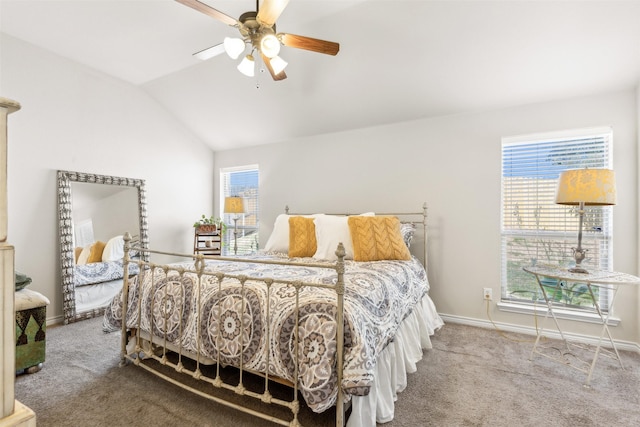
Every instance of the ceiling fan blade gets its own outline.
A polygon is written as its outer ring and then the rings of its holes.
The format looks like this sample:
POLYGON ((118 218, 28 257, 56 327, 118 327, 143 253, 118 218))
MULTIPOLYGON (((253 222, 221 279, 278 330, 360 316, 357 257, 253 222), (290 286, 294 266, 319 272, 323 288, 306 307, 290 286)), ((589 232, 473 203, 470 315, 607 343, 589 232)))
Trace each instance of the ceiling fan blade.
POLYGON ((207 48, 193 54, 197 58, 202 60, 206 60, 219 55, 225 52, 224 42, 220 44, 207 48))
POLYGON ((308 50, 311 51, 335 56, 339 51, 339 44, 334 42, 326 41, 309 37, 296 35, 283 33, 279 33, 278 38, 281 42, 285 46, 308 50))
POLYGON ((178 2, 194 9, 218 20, 228 25, 233 26, 238 26, 238 21, 234 18, 219 11, 197 0, 175 0, 178 2))
POLYGON ((257 17, 258 22, 268 27, 272 27, 287 5, 290 0, 264 0, 258 12, 257 17))
POLYGON ((286 79, 287 77, 284 71, 284 70, 277 74, 275 74, 270 62, 270 59, 263 54, 262 53, 262 58, 264 63, 266 67, 269 71, 274 81, 278 81, 286 79))

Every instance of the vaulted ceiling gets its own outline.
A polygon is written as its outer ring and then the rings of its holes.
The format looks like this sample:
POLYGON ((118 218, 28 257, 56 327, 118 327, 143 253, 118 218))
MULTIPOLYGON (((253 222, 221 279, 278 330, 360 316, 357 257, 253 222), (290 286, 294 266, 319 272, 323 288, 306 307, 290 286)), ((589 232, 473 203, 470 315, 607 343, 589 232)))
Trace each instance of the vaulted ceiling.
MULTIPOLYGON (((434 116, 506 107, 631 88, 640 81, 640 1, 518 1, 292 0, 276 23, 279 31, 339 42, 341 51, 334 57, 283 46, 280 54, 288 63, 286 81, 273 82, 268 72, 258 72, 255 78, 247 78, 236 70, 237 63, 224 54, 203 62, 191 54, 221 42, 227 36, 237 37, 237 30, 172 0, 45 0, 0 0, 0 31, 138 86, 159 102, 198 137, 216 151, 434 116)), ((235 18, 256 8, 253 0, 202 1, 235 18)))

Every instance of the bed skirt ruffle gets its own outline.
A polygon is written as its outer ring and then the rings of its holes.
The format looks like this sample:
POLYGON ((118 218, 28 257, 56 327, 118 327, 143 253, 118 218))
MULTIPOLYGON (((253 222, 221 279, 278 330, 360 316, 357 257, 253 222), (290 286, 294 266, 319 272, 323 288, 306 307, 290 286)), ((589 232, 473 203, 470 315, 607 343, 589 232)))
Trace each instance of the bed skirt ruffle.
POLYGON ((394 408, 398 393, 403 391, 407 384, 407 373, 412 373, 417 370, 416 363, 422 359, 424 349, 432 348, 430 337, 438 329, 445 324, 436 311, 435 305, 428 295, 425 295, 421 302, 401 324, 394 340, 382 352, 377 359, 375 371, 375 381, 367 396, 352 396, 352 411, 346 427, 375 427, 376 423, 385 423, 391 421, 394 417, 394 408))

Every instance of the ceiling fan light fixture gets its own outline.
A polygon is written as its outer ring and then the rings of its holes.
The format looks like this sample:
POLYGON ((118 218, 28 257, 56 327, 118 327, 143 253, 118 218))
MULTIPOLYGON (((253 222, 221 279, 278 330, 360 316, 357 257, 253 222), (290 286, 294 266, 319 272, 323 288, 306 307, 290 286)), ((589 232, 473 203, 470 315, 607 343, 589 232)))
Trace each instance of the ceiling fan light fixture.
POLYGON ((273 70, 274 74, 279 74, 285 69, 288 64, 287 62, 280 57, 276 56, 272 58, 271 57, 270 62, 271 66, 273 70))
POLYGON ((267 57, 271 59, 277 56, 280 50, 280 43, 276 36, 272 33, 268 33, 261 38, 260 43, 260 51, 267 57))
POLYGON ((274 81, 281 81, 287 78, 284 69, 288 64, 278 56, 282 46, 310 51, 335 56, 339 51, 340 47, 339 43, 293 34, 276 32, 276 22, 288 4, 290 0, 256 0, 256 10, 242 13, 238 19, 224 13, 208 5, 206 0, 175 0, 238 30, 241 38, 226 37, 222 43, 197 53, 196 56, 201 57, 205 56, 210 57, 225 52, 233 59, 238 59, 242 54, 243 58, 237 69, 247 76, 255 76, 255 62, 252 55, 256 52, 270 74, 274 81), (249 49, 249 55, 244 54, 249 49))
POLYGON ((243 39, 237 38, 225 37, 223 45, 226 53, 229 57, 233 59, 237 59, 241 53, 245 50, 245 43, 243 39))
POLYGON ((237 68, 240 72, 246 76, 250 77, 254 77, 255 61, 251 54, 248 54, 237 67, 237 68))

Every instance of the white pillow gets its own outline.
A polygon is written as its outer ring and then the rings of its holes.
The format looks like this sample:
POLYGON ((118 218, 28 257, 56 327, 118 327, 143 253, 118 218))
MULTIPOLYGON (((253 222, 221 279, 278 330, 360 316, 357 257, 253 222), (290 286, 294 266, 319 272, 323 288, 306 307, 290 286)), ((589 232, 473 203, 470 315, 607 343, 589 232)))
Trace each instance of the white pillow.
MULTIPOLYGON (((353 259, 354 251, 348 223, 348 216, 322 215, 315 217, 314 221, 316 236, 317 250, 313 258, 334 261, 338 260, 335 252, 339 243, 342 242, 345 249, 345 259, 353 259)), ((369 212, 360 215, 363 216, 374 216, 374 212, 369 212)))
POLYGON ((288 253, 289 239, 289 225, 288 221, 289 215, 281 214, 275 219, 273 230, 264 248, 267 251, 288 253))
POLYGON ((91 245, 87 245, 89 246, 84 247, 78 258, 76 265, 84 265, 86 264, 91 252, 91 245))
POLYGON ((102 261, 105 262, 120 260, 124 257, 124 243, 123 236, 122 235, 111 238, 107 243, 103 251, 102 257, 102 261))
MULTIPOLYGON (((289 249, 289 218, 294 215, 280 214, 276 219, 274 225, 273 230, 264 248, 265 251, 273 252, 288 253, 289 249)), ((301 215, 305 217, 314 217, 322 214, 315 214, 313 215, 301 215)))

